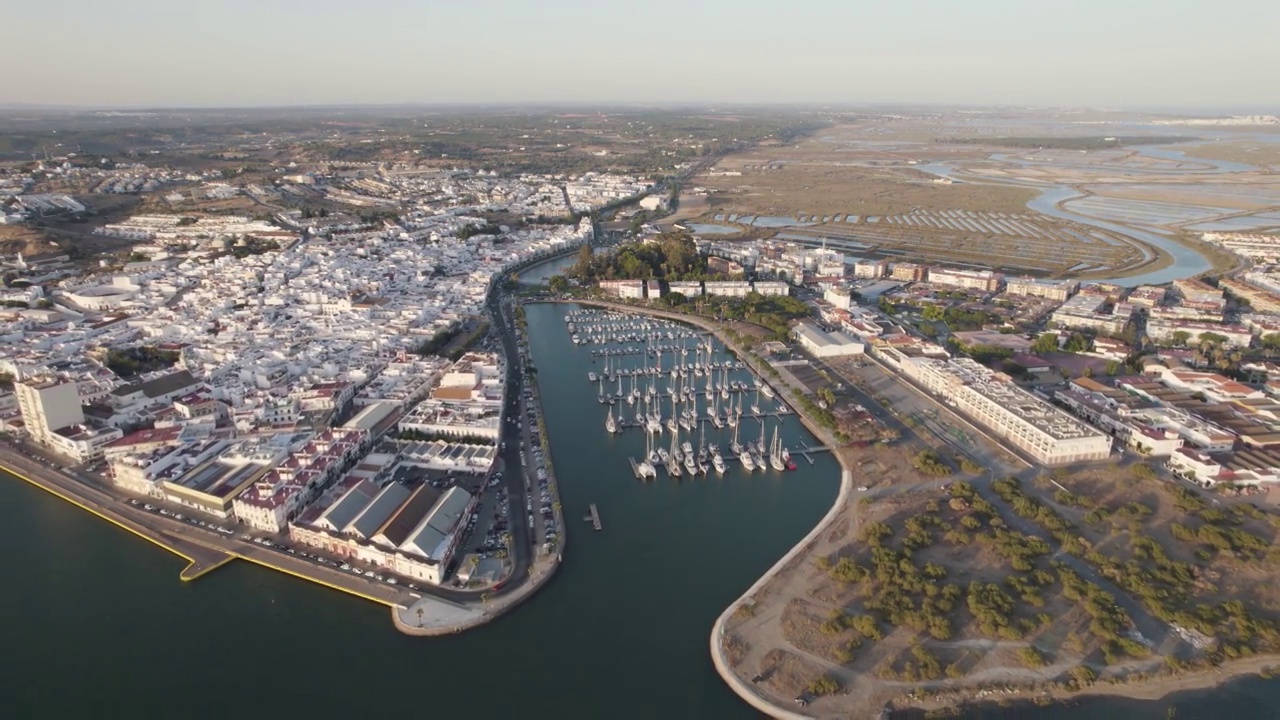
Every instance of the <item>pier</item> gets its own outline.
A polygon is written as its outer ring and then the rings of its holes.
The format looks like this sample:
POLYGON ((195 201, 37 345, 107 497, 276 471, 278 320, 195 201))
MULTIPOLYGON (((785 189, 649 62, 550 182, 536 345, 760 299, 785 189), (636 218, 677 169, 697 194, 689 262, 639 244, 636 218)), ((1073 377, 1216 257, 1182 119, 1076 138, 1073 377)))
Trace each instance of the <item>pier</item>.
POLYGON ((597 505, 594 503, 589 504, 589 515, 584 518, 584 521, 592 523, 593 530, 598 532, 602 530, 602 523, 599 514, 597 505))

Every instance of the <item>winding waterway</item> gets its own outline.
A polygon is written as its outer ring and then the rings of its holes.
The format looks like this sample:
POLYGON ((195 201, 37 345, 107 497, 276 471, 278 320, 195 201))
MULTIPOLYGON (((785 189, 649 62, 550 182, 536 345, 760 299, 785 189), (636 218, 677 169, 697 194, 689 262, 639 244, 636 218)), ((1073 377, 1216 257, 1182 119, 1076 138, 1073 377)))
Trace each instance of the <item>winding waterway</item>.
MULTIPOLYGON (((800 459, 798 472, 746 475, 734 468, 724 478, 638 483, 625 459, 643 446, 637 432, 610 440, 603 430, 604 411, 585 375, 593 368, 588 350, 572 345, 563 326, 564 306, 533 305, 527 313, 569 533, 565 563, 551 582, 524 606, 486 627, 452 637, 421 640, 395 632, 385 608, 253 566, 233 563, 192 584, 178 582, 182 561, 10 476, 0 477, 0 542, 8 551, 0 610, 8 620, 6 651, 11 659, 0 681, 8 717, 97 717, 107 712, 144 717, 224 718, 289 715, 320 717, 416 714, 484 718, 752 718, 757 715, 729 691, 712 668, 705 643, 716 616, 821 519, 836 495, 840 471, 832 458, 817 455, 814 467, 800 459), (595 534, 580 520, 590 502, 598 503, 605 529, 595 534)), ((804 432, 791 416, 783 434, 793 444, 804 432)))

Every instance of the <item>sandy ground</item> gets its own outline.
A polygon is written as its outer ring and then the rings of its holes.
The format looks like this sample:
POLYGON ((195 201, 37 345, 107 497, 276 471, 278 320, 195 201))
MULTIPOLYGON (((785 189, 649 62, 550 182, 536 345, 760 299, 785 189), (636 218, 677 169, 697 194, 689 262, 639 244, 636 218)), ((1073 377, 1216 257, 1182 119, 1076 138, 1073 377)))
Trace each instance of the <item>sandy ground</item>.
MULTIPOLYGON (((872 718, 886 707, 940 709, 971 702, 1113 694, 1152 700, 1180 690, 1211 687, 1237 675, 1250 674, 1280 663, 1280 657, 1256 657, 1201 671, 1167 674, 1161 654, 1123 660, 1100 671, 1101 679, 1085 689, 1072 691, 1057 683, 1087 656, 1091 667, 1100 662, 1094 641, 1087 638, 1088 618, 1075 603, 1061 596, 1059 586, 1045 587, 1043 607, 1020 606, 1015 615, 1043 611, 1053 622, 1015 642, 987 637, 961 621, 952 640, 936 642, 904 628, 891 629, 881 641, 866 641, 842 657, 850 631, 835 635, 818 631, 834 607, 856 615, 867 583, 844 585, 833 581, 814 563, 817 557, 833 558, 866 551, 858 532, 868 521, 886 521, 901 534, 905 519, 922 513, 926 502, 944 497, 937 490, 942 480, 924 477, 909 467, 913 445, 849 450, 855 482, 871 485, 868 491, 854 493, 826 531, 753 596, 751 603, 726 622, 726 653, 733 670, 746 683, 759 676, 752 689, 778 706, 790 709, 813 680, 826 675, 841 684, 837 694, 814 699, 801 712, 815 717, 872 718), (894 675, 917 642, 929 648, 944 667, 953 664, 964 674, 960 679, 907 681, 894 675), (1046 667, 1030 669, 1021 664, 1016 651, 1031 644, 1048 658, 1046 667)), ((1132 480, 1128 467, 1105 466, 1073 478, 1059 475, 1064 485, 1116 508, 1140 499, 1156 508, 1142 532, 1167 543, 1161 528, 1174 520, 1174 509, 1152 499, 1160 487, 1132 480)), ((936 562, 948 568, 947 582, 1001 582, 1010 572, 1005 562, 972 544, 958 549, 941 542, 916 552, 914 563, 936 562)), ((1085 533, 1103 549, 1113 550, 1103 534, 1085 533)), ((1242 567, 1232 571, 1256 585, 1259 578, 1242 567)), ((1056 480, 1047 475, 1027 483, 1046 488, 1056 480)), ((956 525, 944 503, 939 517, 956 525)), ((1170 554, 1183 549, 1169 541, 1170 554)))

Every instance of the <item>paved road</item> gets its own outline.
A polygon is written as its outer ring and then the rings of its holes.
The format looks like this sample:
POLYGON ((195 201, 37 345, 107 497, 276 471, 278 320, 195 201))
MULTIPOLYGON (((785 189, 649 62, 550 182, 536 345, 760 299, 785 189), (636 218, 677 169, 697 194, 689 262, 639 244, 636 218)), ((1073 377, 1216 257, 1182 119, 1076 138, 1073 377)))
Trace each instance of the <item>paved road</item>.
POLYGON ((513 425, 506 419, 517 418, 524 419, 521 412, 523 388, 523 365, 517 345, 514 321, 502 305, 502 294, 497 291, 490 293, 489 308, 492 326, 502 341, 506 362, 506 391, 502 415, 500 443, 505 443, 505 449, 500 451, 504 469, 503 480, 507 488, 509 501, 509 530, 512 540, 511 554, 514 565, 511 581, 497 590, 496 594, 509 593, 528 578, 533 555, 530 539, 528 518, 525 510, 528 499, 524 464, 520 455, 520 429, 525 423, 521 421, 520 426, 513 425))

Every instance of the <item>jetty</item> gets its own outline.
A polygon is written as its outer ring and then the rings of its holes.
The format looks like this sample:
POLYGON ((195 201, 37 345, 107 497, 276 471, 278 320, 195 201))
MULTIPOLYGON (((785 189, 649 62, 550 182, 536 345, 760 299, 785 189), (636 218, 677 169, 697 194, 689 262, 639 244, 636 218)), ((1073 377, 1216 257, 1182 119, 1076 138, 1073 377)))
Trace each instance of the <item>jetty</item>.
POLYGON ((599 515, 598 506, 594 503, 589 504, 589 515, 584 518, 584 521, 592 523, 593 530, 598 532, 602 530, 602 523, 599 515))

